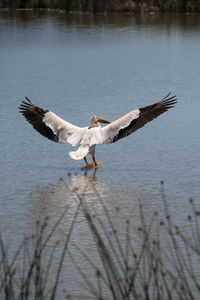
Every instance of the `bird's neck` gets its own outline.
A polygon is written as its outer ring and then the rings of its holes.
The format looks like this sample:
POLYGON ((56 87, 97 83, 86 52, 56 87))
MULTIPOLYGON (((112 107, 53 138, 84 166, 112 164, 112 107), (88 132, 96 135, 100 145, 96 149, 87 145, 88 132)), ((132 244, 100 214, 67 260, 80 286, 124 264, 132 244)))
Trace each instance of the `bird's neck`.
POLYGON ((90 125, 92 125, 92 127, 101 127, 101 124, 99 123, 94 123, 90 125))

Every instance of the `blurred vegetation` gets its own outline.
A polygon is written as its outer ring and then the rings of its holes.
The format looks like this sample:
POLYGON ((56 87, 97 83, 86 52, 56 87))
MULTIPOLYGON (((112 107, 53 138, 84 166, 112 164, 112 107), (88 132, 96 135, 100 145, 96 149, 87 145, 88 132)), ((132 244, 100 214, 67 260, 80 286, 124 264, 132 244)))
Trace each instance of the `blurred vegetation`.
MULTIPOLYGON (((103 201, 93 185, 92 188, 98 199, 102 209, 103 215, 97 213, 96 209, 87 204, 87 197, 77 189, 75 193, 77 201, 74 212, 71 216, 68 205, 53 227, 47 216, 43 222, 36 221, 36 233, 24 238, 10 258, 9 251, 10 247, 6 245, 0 233, 0 299, 16 300, 31 299, 62 299, 135 300, 139 299, 152 300, 191 300, 198 300, 200 295, 200 276, 199 272, 200 250, 200 211, 193 199, 189 199, 190 208, 189 213, 185 218, 185 223, 179 226, 170 211, 164 189, 164 183, 161 181, 161 203, 163 203, 163 211, 155 211, 150 215, 146 215, 143 205, 139 200, 139 210, 140 220, 138 225, 134 220, 125 218, 123 222, 119 224, 119 219, 113 220, 103 201), (60 297, 59 287, 66 284, 64 272, 72 274, 76 270, 83 280, 85 291, 89 292, 90 296, 73 297, 73 288, 61 289, 64 297, 60 297), (86 221, 89 229, 88 233, 92 238, 94 251, 99 259, 94 260, 90 251, 81 244, 79 239, 73 238, 75 226, 80 223, 79 214, 81 219, 86 221), (60 225, 63 221, 66 215, 69 223, 65 229, 61 240, 57 240, 60 225), (68 267, 67 262, 73 262, 74 269, 68 267), (88 274, 93 274, 91 279, 88 274), (120 225, 117 230, 116 224, 120 225), (119 229, 124 233, 119 233, 119 229)), ((121 207, 115 207, 117 214, 121 216, 121 207)))
POLYGON ((137 0, 0 0, 0 8, 19 9, 57 9, 69 11, 94 12, 156 12, 165 11, 176 12, 196 12, 200 11, 200 0, 137 0))

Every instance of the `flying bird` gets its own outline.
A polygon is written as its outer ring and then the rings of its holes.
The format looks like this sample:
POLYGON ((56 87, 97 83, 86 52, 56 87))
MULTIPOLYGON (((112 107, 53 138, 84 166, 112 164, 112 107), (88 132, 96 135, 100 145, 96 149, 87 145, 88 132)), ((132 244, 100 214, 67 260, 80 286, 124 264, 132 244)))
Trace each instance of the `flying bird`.
POLYGON ((20 111, 27 120, 33 127, 36 130, 42 135, 55 142, 62 143, 70 143, 73 147, 79 143, 78 150, 69 152, 70 157, 75 160, 79 160, 84 159, 87 166, 97 166, 102 164, 95 161, 95 150, 96 144, 106 144, 113 143, 124 137, 129 135, 142 127, 147 123, 153 120, 173 106, 177 102, 176 96, 170 96, 170 93, 160 101, 151 105, 133 110, 112 123, 96 116, 92 116, 90 119, 90 127, 78 127, 64 120, 51 111, 43 109, 39 107, 26 97, 26 101, 23 101, 19 107, 20 111), (90 153, 94 162, 89 164, 86 157, 90 153), (107 126, 101 127, 101 123, 109 124, 107 126))

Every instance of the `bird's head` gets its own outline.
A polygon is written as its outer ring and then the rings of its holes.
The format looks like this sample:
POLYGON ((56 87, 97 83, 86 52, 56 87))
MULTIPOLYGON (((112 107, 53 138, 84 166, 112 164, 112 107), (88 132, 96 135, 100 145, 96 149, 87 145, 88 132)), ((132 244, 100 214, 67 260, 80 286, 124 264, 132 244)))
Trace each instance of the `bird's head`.
POLYGON ((101 118, 100 118, 96 116, 92 116, 90 119, 90 124, 91 122, 92 127, 96 127, 100 126, 100 123, 103 123, 110 124, 110 122, 101 118))

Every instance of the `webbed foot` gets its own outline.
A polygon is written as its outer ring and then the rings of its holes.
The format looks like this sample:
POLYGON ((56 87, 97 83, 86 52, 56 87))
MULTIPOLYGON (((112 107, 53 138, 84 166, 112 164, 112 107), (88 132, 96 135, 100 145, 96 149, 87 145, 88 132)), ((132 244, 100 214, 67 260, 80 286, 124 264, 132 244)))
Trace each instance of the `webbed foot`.
POLYGON ((94 162, 96 163, 92 163, 92 166, 97 166, 102 165, 102 163, 94 162))

